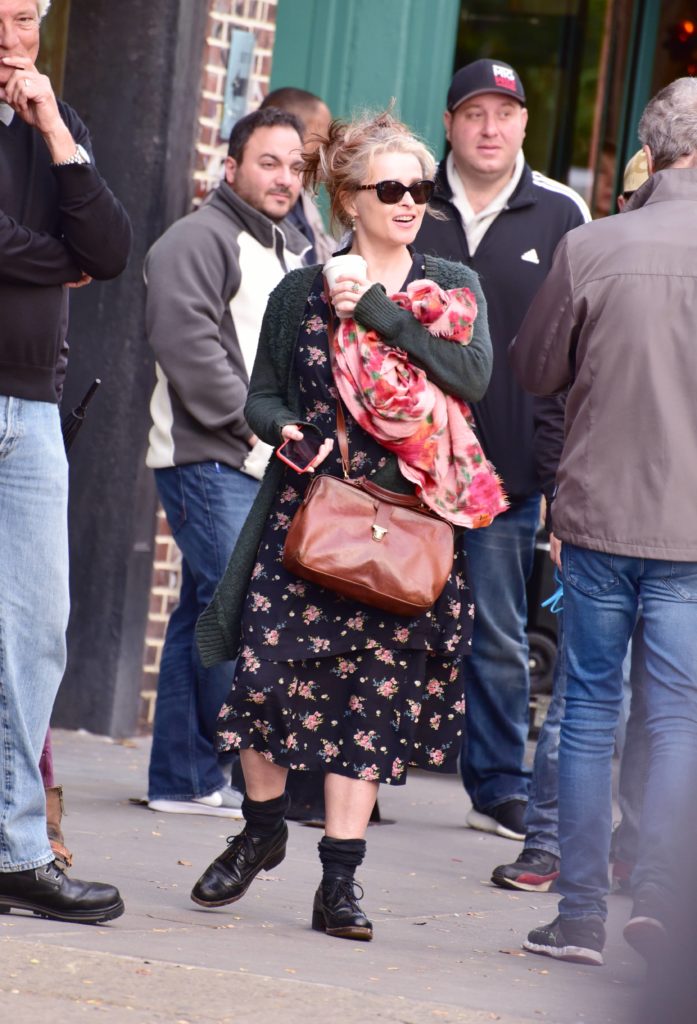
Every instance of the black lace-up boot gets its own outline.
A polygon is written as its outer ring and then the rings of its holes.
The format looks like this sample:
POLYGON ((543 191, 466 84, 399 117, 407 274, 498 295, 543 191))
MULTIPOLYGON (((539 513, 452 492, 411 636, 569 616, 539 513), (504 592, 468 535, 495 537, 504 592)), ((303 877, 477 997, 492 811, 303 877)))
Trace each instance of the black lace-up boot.
POLYGON ((362 863, 365 853, 366 845, 364 840, 339 840, 325 836, 318 845, 320 856, 323 866, 323 877, 314 898, 312 918, 312 928, 332 936, 365 941, 370 941, 373 936, 372 924, 363 912, 358 901, 363 898, 363 890, 354 880, 355 869, 362 863))
POLYGON ((209 866, 194 886, 190 897, 194 902, 205 907, 220 907, 237 901, 244 895, 258 873, 262 870, 271 870, 283 861, 285 856, 288 831, 284 818, 288 805, 287 795, 269 801, 257 802, 245 797, 242 810, 247 823, 243 831, 235 836, 228 837, 227 847, 209 866))

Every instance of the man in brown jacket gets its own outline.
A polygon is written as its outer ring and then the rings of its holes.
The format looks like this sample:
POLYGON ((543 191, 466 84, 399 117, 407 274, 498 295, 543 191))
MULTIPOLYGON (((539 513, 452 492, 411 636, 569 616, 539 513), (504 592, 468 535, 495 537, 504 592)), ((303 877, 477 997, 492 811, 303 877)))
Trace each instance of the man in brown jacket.
POLYGON ((644 617, 647 724, 650 747, 650 770, 644 803, 638 861, 631 881, 636 900, 624 937, 648 959, 663 946, 679 882, 674 824, 693 820, 694 780, 697 776, 697 456, 697 432, 695 310, 697 306, 697 78, 681 78, 664 89, 647 105, 638 128, 652 177, 633 195, 626 214, 576 228, 561 241, 548 277, 537 295, 509 352, 522 386, 540 396, 570 387, 566 406, 565 437, 552 513, 554 533, 562 542, 567 690, 559 759, 560 916, 548 926, 534 929, 524 944, 526 949, 561 959, 602 965, 611 822, 611 757, 622 695, 622 663, 641 601, 644 617))

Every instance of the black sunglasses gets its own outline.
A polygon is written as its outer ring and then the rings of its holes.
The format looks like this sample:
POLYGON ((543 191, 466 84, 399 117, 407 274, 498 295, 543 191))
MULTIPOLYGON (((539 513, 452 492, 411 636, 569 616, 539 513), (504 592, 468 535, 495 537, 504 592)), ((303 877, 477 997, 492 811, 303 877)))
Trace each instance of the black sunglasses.
POLYGON ((421 205, 427 203, 433 195, 435 184, 433 180, 421 180, 409 185, 405 185, 396 180, 385 180, 375 184, 358 186, 356 190, 376 190, 378 199, 383 203, 392 205, 401 201, 406 192, 410 193, 415 203, 421 205))

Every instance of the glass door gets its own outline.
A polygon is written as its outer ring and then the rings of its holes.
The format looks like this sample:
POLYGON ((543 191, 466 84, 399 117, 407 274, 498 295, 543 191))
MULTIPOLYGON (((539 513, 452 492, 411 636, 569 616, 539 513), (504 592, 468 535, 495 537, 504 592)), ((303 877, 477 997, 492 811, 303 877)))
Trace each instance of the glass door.
POLYGON ((653 95, 676 78, 697 75, 697 5, 694 0, 662 0, 658 31, 658 44, 653 70, 651 95, 653 95))

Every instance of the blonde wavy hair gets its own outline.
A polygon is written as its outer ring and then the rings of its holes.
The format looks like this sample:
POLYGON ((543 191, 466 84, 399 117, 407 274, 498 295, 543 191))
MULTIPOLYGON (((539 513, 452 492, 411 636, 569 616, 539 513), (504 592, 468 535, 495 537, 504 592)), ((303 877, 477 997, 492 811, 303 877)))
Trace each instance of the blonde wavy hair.
POLYGON ((379 113, 365 112, 349 122, 334 119, 330 124, 327 137, 322 139, 315 152, 304 155, 301 175, 304 187, 316 192, 320 184, 324 184, 329 195, 332 226, 351 227, 352 221, 345 205, 347 198, 366 180, 372 159, 383 153, 404 153, 414 155, 419 162, 424 179, 430 179, 434 177, 436 164, 432 153, 422 141, 412 133, 408 127, 393 117, 391 107, 379 113))

